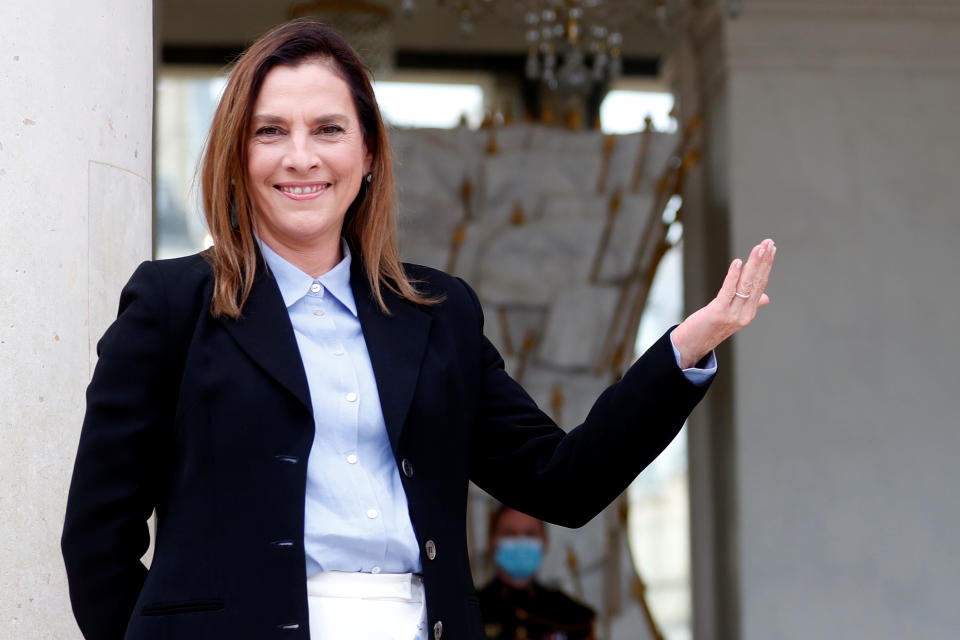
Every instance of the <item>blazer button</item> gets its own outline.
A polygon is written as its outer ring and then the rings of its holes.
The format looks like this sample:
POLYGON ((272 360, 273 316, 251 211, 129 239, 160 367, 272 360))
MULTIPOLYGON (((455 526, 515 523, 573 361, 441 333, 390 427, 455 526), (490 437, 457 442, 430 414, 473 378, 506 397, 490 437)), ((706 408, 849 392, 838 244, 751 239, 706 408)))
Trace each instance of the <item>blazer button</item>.
POLYGON ((432 540, 427 540, 425 544, 425 550, 428 560, 434 560, 437 554, 436 543, 432 540))
POLYGON ((443 630, 443 626, 442 621, 437 620, 433 627, 433 632, 434 640, 440 640, 443 630))
POLYGON ((404 458, 401 463, 401 467, 404 474, 407 478, 412 478, 414 472, 412 464, 408 458, 404 458))

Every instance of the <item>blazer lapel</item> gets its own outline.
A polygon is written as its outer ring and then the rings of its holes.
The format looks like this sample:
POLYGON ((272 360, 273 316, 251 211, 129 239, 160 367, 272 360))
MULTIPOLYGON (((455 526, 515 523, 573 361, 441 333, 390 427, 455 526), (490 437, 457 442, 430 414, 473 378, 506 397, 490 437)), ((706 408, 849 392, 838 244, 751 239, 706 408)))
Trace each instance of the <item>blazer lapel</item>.
POLYGON ((258 270, 249 296, 242 310, 243 316, 240 320, 222 319, 222 323, 244 351, 268 373, 290 391, 312 413, 312 407, 304 368, 287 310, 275 280, 258 260, 258 270))
POLYGON ((411 404, 428 339, 431 316, 386 290, 382 290, 384 298, 391 315, 384 315, 373 298, 370 287, 359 260, 355 252, 351 279, 358 315, 372 364, 391 447, 396 451, 401 431, 411 404))

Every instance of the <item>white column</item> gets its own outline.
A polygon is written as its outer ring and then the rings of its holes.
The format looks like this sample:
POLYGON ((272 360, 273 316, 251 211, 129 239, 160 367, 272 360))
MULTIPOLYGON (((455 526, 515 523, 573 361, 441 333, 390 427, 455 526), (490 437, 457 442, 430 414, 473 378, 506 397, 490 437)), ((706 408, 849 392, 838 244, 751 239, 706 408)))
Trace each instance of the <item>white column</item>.
POLYGON ((95 360, 95 343, 116 313, 119 290, 138 262, 150 258, 153 57, 152 4, 149 0, 52 0, 40 6, 30 0, 5 0, 0 5, 0 310, 0 594, 0 637, 28 639, 80 638, 69 605, 59 543, 67 490, 84 408, 84 391, 95 360))
MULTIPOLYGON (((713 149, 723 150, 723 167, 712 162, 702 214, 725 216, 730 253, 743 255, 759 238, 774 236, 779 248, 770 294, 774 302, 734 344, 720 374, 729 380, 722 406, 710 407, 722 426, 728 419, 733 430, 711 434, 713 467, 730 474, 727 490, 702 516, 716 515, 725 544, 716 549, 714 588, 732 589, 734 610, 716 614, 731 621, 737 633, 717 631, 711 638, 952 638, 960 621, 955 595, 960 589, 960 561, 955 542, 960 523, 957 408, 960 247, 960 126, 960 5, 950 0, 863 2, 824 0, 750 0, 737 21, 724 19, 720 86, 704 95, 706 111, 726 120, 709 131, 713 149)), ((704 270, 696 275, 718 281, 719 275, 704 270)), ((712 50, 701 41, 701 55, 712 50)))

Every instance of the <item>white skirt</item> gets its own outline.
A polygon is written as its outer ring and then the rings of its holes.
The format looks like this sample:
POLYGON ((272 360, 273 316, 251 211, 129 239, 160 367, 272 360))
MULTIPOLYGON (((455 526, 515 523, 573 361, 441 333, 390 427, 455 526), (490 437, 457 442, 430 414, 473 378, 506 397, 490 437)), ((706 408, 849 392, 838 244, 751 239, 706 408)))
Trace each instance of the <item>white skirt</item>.
POLYGON ((310 634, 311 640, 427 640, 426 604, 421 576, 413 574, 374 574, 330 571, 317 574, 307 579, 310 634))

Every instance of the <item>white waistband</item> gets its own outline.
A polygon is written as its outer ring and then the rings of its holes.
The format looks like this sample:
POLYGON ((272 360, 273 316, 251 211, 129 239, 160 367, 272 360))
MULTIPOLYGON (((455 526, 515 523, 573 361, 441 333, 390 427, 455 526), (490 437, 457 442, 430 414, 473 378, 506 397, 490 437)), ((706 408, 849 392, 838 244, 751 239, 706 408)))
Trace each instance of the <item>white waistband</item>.
POLYGON ((377 574, 354 572, 329 571, 316 574, 307 578, 307 594, 314 597, 374 599, 378 598, 401 599, 413 602, 423 601, 422 579, 419 575, 410 573, 398 574, 377 574))

